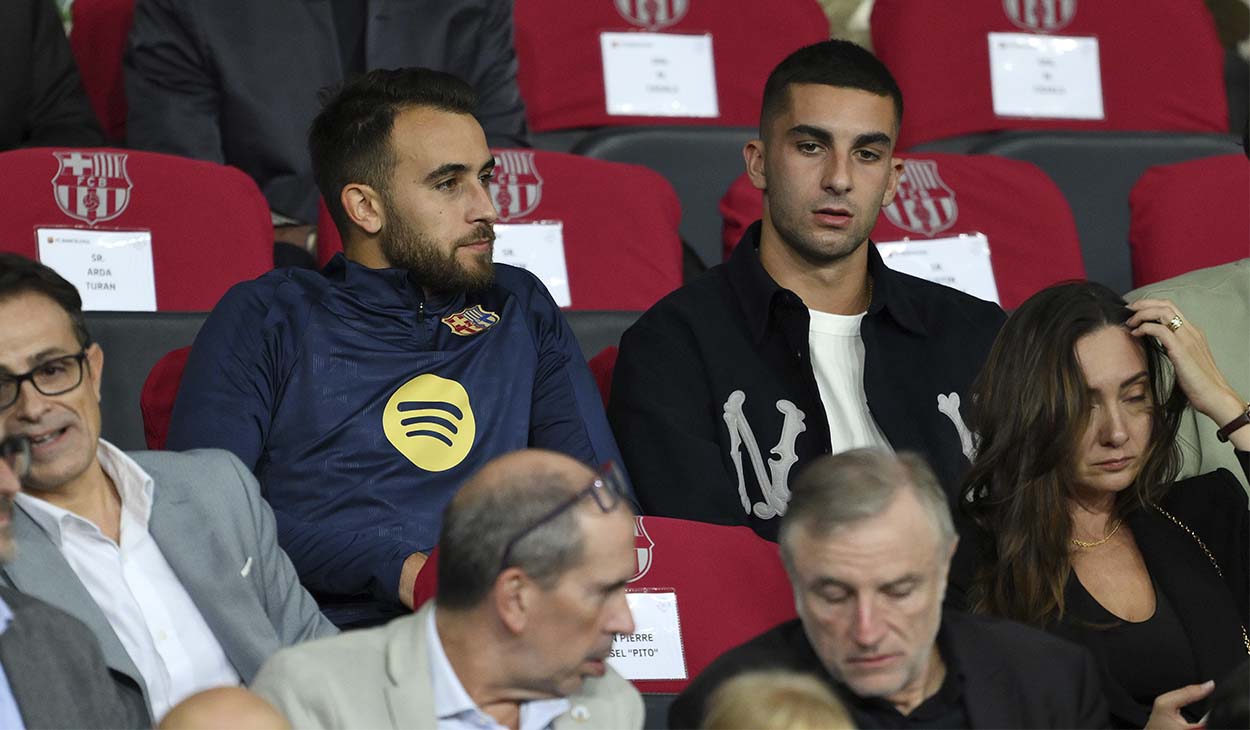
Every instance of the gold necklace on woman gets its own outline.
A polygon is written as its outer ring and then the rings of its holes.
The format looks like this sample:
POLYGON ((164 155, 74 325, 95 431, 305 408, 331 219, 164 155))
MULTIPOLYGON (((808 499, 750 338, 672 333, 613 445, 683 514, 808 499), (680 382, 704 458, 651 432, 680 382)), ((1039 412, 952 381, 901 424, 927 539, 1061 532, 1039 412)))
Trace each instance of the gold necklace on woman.
POLYGON ((1074 538, 1070 538, 1070 542, 1081 548, 1092 548, 1103 545, 1111 539, 1116 533, 1122 524, 1122 520, 1117 520, 1113 528, 1101 539, 1094 541, 1085 541, 1074 538))

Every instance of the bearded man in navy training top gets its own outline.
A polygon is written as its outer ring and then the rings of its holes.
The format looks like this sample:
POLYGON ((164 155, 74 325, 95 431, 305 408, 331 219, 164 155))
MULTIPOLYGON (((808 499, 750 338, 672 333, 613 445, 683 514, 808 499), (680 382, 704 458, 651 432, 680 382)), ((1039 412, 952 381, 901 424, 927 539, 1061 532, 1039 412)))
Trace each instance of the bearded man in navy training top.
POLYGON ((219 302, 196 339, 178 394, 167 441, 169 448, 220 447, 232 451, 255 472, 277 518, 280 541, 328 617, 341 626, 376 624, 410 607, 415 577, 438 538, 442 509, 465 478, 496 455, 526 447, 554 449, 589 463, 619 458, 591 375, 569 326, 543 284, 524 270, 491 263, 496 212, 487 189, 495 161, 474 113, 475 92, 453 75, 425 69, 374 70, 344 85, 313 122, 309 144, 316 180, 346 248, 321 273, 284 268, 235 287, 219 302))

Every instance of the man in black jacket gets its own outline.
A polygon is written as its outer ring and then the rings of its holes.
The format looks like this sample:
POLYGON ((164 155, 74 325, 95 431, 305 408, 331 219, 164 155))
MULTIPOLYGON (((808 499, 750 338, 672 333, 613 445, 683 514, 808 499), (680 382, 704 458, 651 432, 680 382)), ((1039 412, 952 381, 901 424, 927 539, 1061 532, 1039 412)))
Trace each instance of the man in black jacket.
POLYGON ((953 496, 974 444, 960 416, 960 401, 979 369, 1004 318, 999 306, 887 268, 868 238, 881 208, 892 201, 903 164, 892 156, 902 116, 902 96, 888 70, 867 51, 846 41, 828 41, 797 50, 773 71, 765 87, 759 138, 743 147, 747 171, 754 185, 763 191, 763 219, 750 227, 730 260, 660 301, 623 335, 612 391, 610 418, 644 513, 751 527, 764 538, 777 539, 776 518, 786 513, 790 474, 820 455, 868 445, 917 451, 931 463, 953 496))
POLYGON ((780 534, 780 551, 794 590, 798 620, 787 622, 732 650, 713 662, 671 706, 669 725, 675 728, 699 727, 711 693, 723 682, 741 671, 776 668, 812 674, 831 685, 860 728, 1106 728, 1107 709, 1093 657, 1085 649, 1035 629, 1006 621, 941 610, 951 560, 957 541, 945 495, 923 460, 913 454, 895 455, 880 449, 858 449, 815 461, 797 481, 780 534))

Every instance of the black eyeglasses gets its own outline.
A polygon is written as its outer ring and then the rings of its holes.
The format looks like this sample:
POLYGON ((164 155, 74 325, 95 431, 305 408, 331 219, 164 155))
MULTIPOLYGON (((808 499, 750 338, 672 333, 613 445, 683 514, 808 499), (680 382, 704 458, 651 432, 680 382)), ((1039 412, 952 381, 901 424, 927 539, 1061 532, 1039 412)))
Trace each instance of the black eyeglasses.
POLYGON ((512 552, 518 542, 575 505, 589 495, 603 513, 610 513, 625 498, 625 479, 623 474, 614 462, 609 462, 601 466, 594 480, 587 486, 559 504, 509 540, 503 553, 499 571, 501 572, 509 566, 512 552))
POLYGON ((86 348, 77 354, 64 356, 49 360, 22 374, 11 376, 0 376, 0 409, 8 408, 16 402, 20 394, 22 383, 29 380, 37 391, 46 396, 61 395, 78 387, 83 380, 84 362, 86 358, 86 348))
POLYGON ((7 463, 9 467, 17 477, 19 481, 24 479, 28 475, 31 462, 30 441, 25 437, 15 436, 0 441, 0 459, 7 463))

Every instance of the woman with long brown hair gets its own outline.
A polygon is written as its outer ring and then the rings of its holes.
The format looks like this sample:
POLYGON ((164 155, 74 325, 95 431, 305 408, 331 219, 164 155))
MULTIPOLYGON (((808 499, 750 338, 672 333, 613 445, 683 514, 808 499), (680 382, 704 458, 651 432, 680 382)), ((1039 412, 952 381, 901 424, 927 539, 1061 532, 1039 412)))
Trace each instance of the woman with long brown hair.
POLYGON ((978 452, 965 483, 964 507, 983 532, 964 536, 980 544, 981 562, 968 594, 973 609, 1043 627, 1088 646, 1100 661, 1114 724, 1126 727, 1189 727, 1201 714, 1196 702, 1210 694, 1209 680, 1219 679, 1244 661, 1250 648, 1244 629, 1250 612, 1250 580, 1247 499, 1237 479, 1223 470, 1176 482, 1180 457, 1175 433, 1186 402, 1222 426, 1246 470, 1250 426, 1239 427, 1249 406, 1233 391, 1215 363, 1204 336, 1170 301, 1142 300, 1130 305, 1103 285, 1083 282, 1057 285, 1036 294, 1015 311, 1004 326, 974 387, 968 425, 978 436, 978 452))

